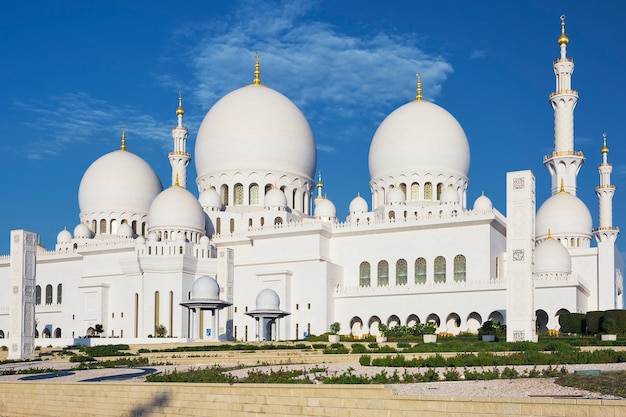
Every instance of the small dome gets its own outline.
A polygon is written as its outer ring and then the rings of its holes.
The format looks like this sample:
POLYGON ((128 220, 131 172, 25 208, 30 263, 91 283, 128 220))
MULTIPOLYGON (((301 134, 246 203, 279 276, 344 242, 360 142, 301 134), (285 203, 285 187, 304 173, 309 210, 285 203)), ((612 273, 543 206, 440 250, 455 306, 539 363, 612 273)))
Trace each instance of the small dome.
POLYGON ((124 238, 132 238, 134 234, 134 233, 131 226, 127 223, 124 223, 119 226, 117 231, 117 235, 124 238))
POLYGON ((57 236, 57 243, 60 244, 64 244, 71 243, 72 237, 71 233, 66 229, 60 231, 57 236))
POLYGON ((590 238, 592 230, 592 220, 590 212, 584 203, 577 197, 565 192, 555 194, 546 200, 539 209, 536 216, 536 238, 543 238, 547 236, 549 229, 553 237, 580 235, 590 238))
POLYGON ((206 275, 200 277, 196 279, 192 287, 192 299, 196 300, 200 299, 213 300, 218 300, 220 295, 220 289, 218 284, 215 278, 206 275))
POLYGON ((86 224, 80 223, 74 229, 74 234, 75 238, 80 239, 88 239, 92 238, 93 234, 92 232, 86 224))
POLYGON ((185 242, 186 240, 185 234, 182 232, 178 232, 176 236, 176 241, 179 242, 185 242))
POLYGON ((205 190, 200 193, 199 200, 200 205, 204 208, 216 208, 221 210, 223 206, 221 198, 218 192, 214 188, 210 188, 205 190))
POLYGON ((371 181, 404 174, 409 175, 419 172, 428 172, 434 175, 441 173, 463 177, 467 177, 470 163, 470 149, 465 133, 456 119, 442 107, 427 101, 419 101, 415 100, 400 107, 387 116, 378 128, 371 142, 369 153, 369 168, 371 181))
POLYGON ((109 212, 119 213, 146 214, 153 200, 162 190, 160 179, 150 165, 137 155, 124 150, 116 150, 101 157, 91 164, 83 176, 79 188, 78 196, 81 215, 81 219, 85 216, 90 216, 94 213, 109 212))
POLYGON ((349 211, 351 214, 354 213, 363 213, 368 212, 368 204, 364 198, 359 195, 356 196, 351 202, 349 206, 349 211))
POLYGON ((159 240, 158 234, 154 232, 150 232, 148 236, 148 241, 151 242, 158 242, 159 240))
POLYGON ((325 198, 321 198, 318 202, 315 208, 314 216, 318 218, 336 218, 336 208, 334 204, 329 200, 325 198))
POLYGON ((493 207, 491 200, 483 194, 476 199, 473 206, 473 210, 478 211, 490 211, 494 208, 493 207))
POLYGON ((451 185, 447 185, 449 186, 445 187, 441 194, 440 199, 442 203, 452 204, 459 203, 460 199, 458 191, 451 185))
POLYGON ((406 197, 403 191, 398 187, 394 187, 388 192, 386 200, 387 204, 402 204, 406 201, 406 197))
POLYGON ((571 273, 571 258, 567 249, 562 244, 555 240, 551 239, 546 239, 537 246, 534 253, 534 273, 571 273))
POLYGON ((287 206, 287 200, 285 195, 283 191, 278 188, 271 188, 266 194, 264 200, 264 206, 267 207, 279 208, 283 208, 287 206))
POLYGON ((158 195, 154 200, 150 207, 148 214, 148 230, 162 229, 187 230, 204 233, 205 227, 205 215, 203 210, 195 196, 182 187, 172 186, 158 195))
POLYGON ((202 245, 208 246, 210 243, 210 239, 205 235, 201 237, 199 243, 202 245))
POLYGON ((257 295, 256 300, 256 310, 280 310, 280 299, 277 293, 271 289, 264 289, 257 295))
POLYGON ((136 244, 139 245, 144 245, 146 243, 146 239, 142 236, 138 236, 135 241, 136 244))
POLYGON ((198 179, 214 174, 240 170, 261 172, 279 172, 309 179, 313 177, 316 164, 316 147, 311 129, 305 117, 295 104, 282 94, 266 86, 248 85, 232 92, 223 97, 209 110, 201 124, 197 134, 194 157, 198 179))

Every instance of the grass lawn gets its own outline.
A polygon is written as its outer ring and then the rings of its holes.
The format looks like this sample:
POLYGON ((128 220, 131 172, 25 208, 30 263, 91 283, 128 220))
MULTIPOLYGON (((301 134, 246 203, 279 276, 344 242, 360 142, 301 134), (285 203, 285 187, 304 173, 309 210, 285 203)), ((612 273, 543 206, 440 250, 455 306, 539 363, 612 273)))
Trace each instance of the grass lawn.
POLYGON ((559 385, 571 387, 597 392, 608 395, 613 395, 626 398, 626 371, 620 371, 616 372, 604 372, 597 376, 577 375, 571 374, 559 377, 554 381, 559 385))

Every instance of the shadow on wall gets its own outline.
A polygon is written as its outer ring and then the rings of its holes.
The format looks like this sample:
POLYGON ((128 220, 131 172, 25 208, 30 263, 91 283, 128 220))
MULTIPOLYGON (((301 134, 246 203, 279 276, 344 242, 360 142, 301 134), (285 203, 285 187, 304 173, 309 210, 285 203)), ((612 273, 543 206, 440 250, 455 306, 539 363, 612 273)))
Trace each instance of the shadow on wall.
POLYGON ((168 392, 163 392, 156 396, 150 403, 143 405, 139 405, 135 408, 130 411, 129 416, 132 417, 144 417, 155 416, 160 415, 159 410, 167 405, 169 401, 170 395, 168 392))

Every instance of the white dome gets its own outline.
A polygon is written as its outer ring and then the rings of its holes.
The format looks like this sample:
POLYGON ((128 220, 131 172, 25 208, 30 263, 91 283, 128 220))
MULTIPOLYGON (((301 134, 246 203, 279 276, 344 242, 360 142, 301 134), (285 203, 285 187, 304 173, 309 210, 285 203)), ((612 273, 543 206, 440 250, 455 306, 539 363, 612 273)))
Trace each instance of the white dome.
POLYGON ((256 298, 256 310, 265 310, 263 311, 272 310, 279 310, 280 306, 280 299, 277 293, 271 289, 265 289, 260 291, 256 298))
POLYGON ((205 235, 200 238, 200 244, 203 245, 208 246, 210 243, 210 239, 205 235))
POLYGON ((247 85, 230 93, 218 101, 206 115, 198 131, 195 149, 195 161, 198 179, 206 175, 237 170, 285 173, 312 178, 316 165, 316 148, 313 135, 309 125, 302 113, 287 97, 266 86, 247 85))
POLYGON ((556 237, 581 235, 587 237, 591 237, 592 227, 592 220, 590 212, 584 203, 577 197, 565 192, 555 194, 549 198, 542 204, 537 213, 536 220, 536 237, 541 238, 547 236, 549 229, 552 236, 556 237))
POLYGON ((406 201, 406 197, 403 191, 398 187, 394 187, 388 192, 386 200, 387 204, 402 204, 406 201))
POLYGON ((315 207, 314 216, 318 218, 336 218, 336 208, 334 204, 329 200, 324 198, 318 200, 317 204, 315 207))
POLYGON ((72 237, 71 233, 66 229, 63 229, 65 230, 60 231, 57 236, 57 243, 60 244, 71 243, 72 237))
POLYGON ((142 236, 138 236, 135 240, 136 245, 144 245, 146 242, 145 238, 142 236))
POLYGON ((122 223, 118 228, 117 233, 118 236, 126 238, 132 238, 134 233, 131 227, 131 226, 126 223, 122 223))
POLYGON ((88 226, 82 223, 79 223, 74 229, 74 234, 75 238, 80 239, 88 239, 92 237, 93 235, 92 231, 90 230, 88 226))
POLYGON ((571 258, 567 249, 562 244, 555 240, 551 239, 546 239, 537 246, 534 253, 534 264, 533 271, 536 273, 571 273, 571 258))
POLYGON ((198 201, 203 208, 216 208, 221 210, 223 206, 221 198, 218 192, 214 188, 210 188, 205 190, 200 193, 198 201))
POLYGON ((87 215, 112 212, 116 213, 147 214, 150 205, 154 199, 162 190, 162 185, 155 171, 142 159, 133 153, 122 150, 117 150, 101 157, 91 164, 83 176, 79 188, 78 196, 81 215, 87 215))
POLYGON ((356 196, 351 202, 349 206, 349 212, 352 213, 363 213, 368 212, 368 205, 365 199, 359 195, 356 196))
POLYGON ((148 215, 148 231, 159 229, 188 230, 199 232, 204 232, 205 222, 205 217, 204 212, 198 201, 192 193, 182 187, 172 186, 158 195, 154 200, 150 207, 148 215))
POLYGON ((157 233, 153 232, 150 232, 148 236, 148 241, 151 242, 157 242, 159 241, 159 237, 157 233))
POLYGON ((442 192, 440 197, 440 201, 443 203, 448 203, 450 204, 459 203, 460 199, 459 193, 457 191, 452 185, 448 185, 448 186, 444 188, 442 192))
POLYGON ((212 277, 204 275, 196 279, 192 287, 192 299, 196 300, 200 299, 213 300, 218 300, 220 295, 220 290, 219 285, 216 280, 212 277))
POLYGON ((286 197, 284 193, 281 189, 277 188, 272 188, 265 194, 264 201, 264 207, 276 207, 283 208, 287 206, 287 201, 286 197))
POLYGON ((428 172, 434 175, 439 173, 467 177, 470 163, 470 150, 466 136, 461 126, 451 114, 439 106, 429 102, 416 100, 403 105, 390 114, 379 126, 371 142, 369 153, 369 170, 372 181, 390 176, 396 176, 401 174, 410 175, 417 172, 428 172))
POLYGON ((494 208, 493 207, 491 200, 483 194, 476 199, 473 206, 473 210, 480 211, 490 211, 494 208))

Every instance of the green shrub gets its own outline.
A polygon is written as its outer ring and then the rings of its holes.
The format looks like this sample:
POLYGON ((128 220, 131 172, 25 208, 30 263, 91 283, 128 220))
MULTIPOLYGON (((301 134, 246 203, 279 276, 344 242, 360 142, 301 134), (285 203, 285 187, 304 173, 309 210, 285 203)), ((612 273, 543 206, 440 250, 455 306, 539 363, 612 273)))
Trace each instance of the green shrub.
POLYGON ((602 321, 601 324, 602 332, 610 334, 614 334, 617 330, 617 324, 614 318, 605 316, 602 321))
POLYGON ((366 347, 362 344, 358 343, 354 343, 351 347, 351 352, 354 354, 365 353, 368 351, 366 347))
POLYGON ((444 377, 446 381, 456 381, 460 380, 460 374, 457 369, 453 368, 446 369, 444 373, 444 377))
POLYGON ((621 333, 626 333, 626 310, 607 310, 605 313, 605 319, 612 318, 616 323, 616 332, 621 333))
POLYGON ((361 355, 359 359, 359 361, 360 365, 364 366, 368 366, 371 364, 372 360, 371 356, 369 355, 361 355))
POLYGON ((602 319, 604 315, 604 311, 588 311, 586 314, 586 333, 591 334, 596 334, 600 332, 600 324, 602 319))
POLYGON ((586 314, 578 313, 563 313, 559 315, 560 332, 567 333, 584 334, 586 331, 586 314))

